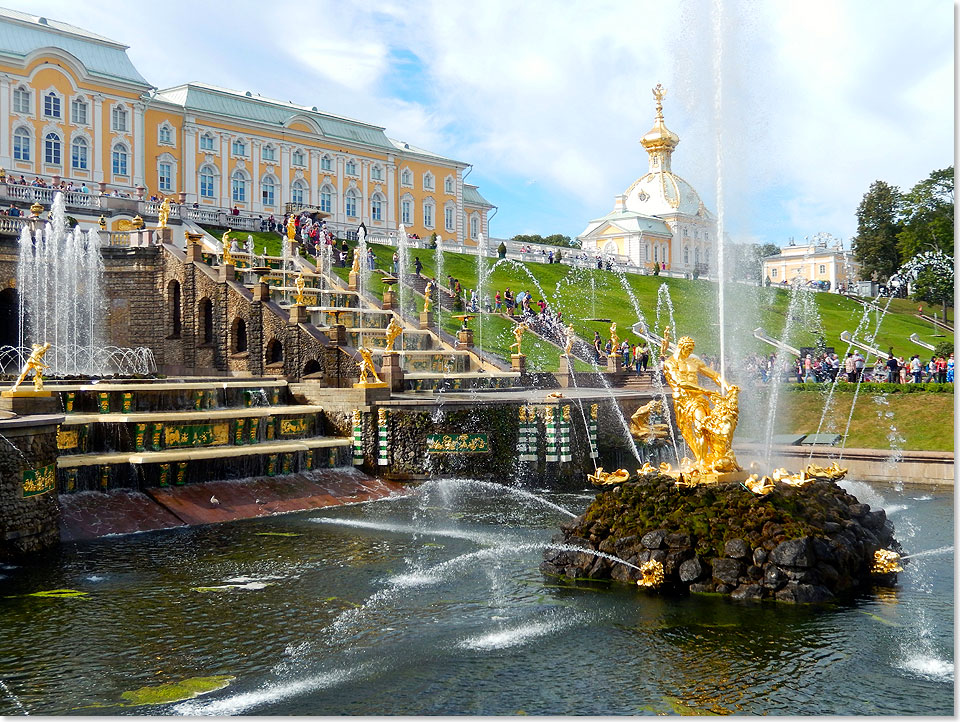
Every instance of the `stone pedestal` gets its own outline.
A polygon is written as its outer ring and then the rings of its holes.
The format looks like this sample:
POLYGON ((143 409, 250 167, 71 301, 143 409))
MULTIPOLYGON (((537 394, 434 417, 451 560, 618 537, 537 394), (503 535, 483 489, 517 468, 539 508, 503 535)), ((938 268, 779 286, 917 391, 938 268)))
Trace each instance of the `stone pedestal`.
POLYGON ((382 304, 382 310, 390 310, 394 309, 396 302, 396 293, 391 286, 384 289, 382 304))
POLYGON ((342 324, 337 324, 329 328, 328 335, 331 345, 340 346, 346 345, 347 341, 347 336, 346 327, 342 324))
MULTIPOLYGON (((173 244, 173 233, 171 227, 166 227, 164 228, 157 228, 155 232, 156 234, 156 241, 157 245, 161 245, 165 243, 173 244)), ((147 233, 149 239, 149 230, 147 233)))
POLYGON ((557 376, 561 387, 566 388, 571 385, 571 377, 574 372, 574 359, 561 354, 559 361, 559 368, 557 376))
POLYGON ((235 281, 236 279, 236 270, 234 265, 230 264, 223 264, 219 266, 219 280, 221 283, 235 281))
MULTIPOLYGON (((307 323, 309 320, 309 316, 305 306, 297 304, 290 307, 289 310, 289 323, 292 325, 297 325, 307 323)), ((261 284, 265 286, 268 284, 261 284)))
POLYGON ((522 374, 525 373, 526 356, 522 354, 511 354, 511 370, 522 374))
POLYGON ((607 358, 607 371, 610 373, 619 373, 623 371, 622 362, 622 358, 619 354, 611 353, 607 358))
POLYGON ((389 351, 384 353, 381 368, 381 376, 388 385, 391 391, 403 391, 403 371, 400 364, 400 355, 395 351, 389 351))
POLYGON ((473 347, 473 329, 460 329, 457 334, 458 347, 465 348, 473 347))
POLYGON ((202 245, 198 242, 189 242, 186 246, 186 263, 199 263, 203 262, 202 253, 202 245))
POLYGON ((300 255, 300 243, 297 241, 292 241, 286 238, 283 242, 287 245, 289 253, 290 258, 295 258, 300 255))
POLYGON ((0 410, 12 412, 20 416, 53 414, 62 412, 60 401, 51 391, 35 391, 32 387, 32 379, 27 379, 23 384, 31 384, 20 388, 15 391, 5 390, 0 394, 0 410))
POLYGON ((270 299, 270 286, 265 282, 261 280, 253 287, 253 300, 260 302, 268 302, 270 299))
POLYGON ((348 275, 348 286, 349 290, 353 291, 357 291, 359 286, 359 274, 351 270, 348 275))
POLYGON ((435 324, 435 321, 433 312, 427 311, 422 311, 419 315, 419 329, 422 330, 430 328, 435 324))
POLYGON ((360 398, 354 400, 354 403, 361 406, 369 406, 378 402, 388 400, 391 395, 391 391, 386 383, 376 384, 368 384, 362 385, 356 382, 353 386, 354 393, 359 393, 360 398))

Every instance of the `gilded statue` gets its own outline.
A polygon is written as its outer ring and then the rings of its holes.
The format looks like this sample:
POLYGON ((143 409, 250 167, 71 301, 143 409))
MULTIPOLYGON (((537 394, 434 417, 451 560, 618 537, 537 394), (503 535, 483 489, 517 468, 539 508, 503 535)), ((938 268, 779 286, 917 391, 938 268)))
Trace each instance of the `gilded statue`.
POLYGON ((392 352, 394 344, 397 338, 403 331, 403 327, 399 324, 397 322, 395 317, 391 316, 390 322, 386 328, 386 351, 392 352))
POLYGON ((353 274, 359 274, 360 270, 360 261, 359 246, 354 250, 353 257, 352 266, 351 270, 353 274))
POLYGON ((15 391, 26 378, 29 372, 33 371, 34 390, 38 392, 43 390, 43 381, 42 376, 43 370, 47 369, 50 367, 41 361, 42 358, 52 345, 48 342, 44 344, 33 344, 31 353, 25 362, 24 367, 20 375, 10 390, 15 391))
POLYGON ((286 228, 287 234, 287 239, 294 242, 296 234, 296 219, 294 214, 291 214, 289 217, 286 228))
POLYGON ((571 356, 573 343, 575 338, 575 332, 572 324, 566 327, 566 331, 565 335, 566 341, 565 348, 564 352, 567 357, 571 356))
POLYGON ((630 431, 632 436, 637 439, 664 438, 669 435, 668 426, 662 423, 650 423, 651 414, 661 414, 663 409, 661 398, 656 398, 637 409, 630 419, 630 431))
POLYGON ((305 280, 302 266, 295 280, 295 284, 297 291, 295 295, 295 304, 300 306, 304 305, 305 301, 304 291, 305 285, 305 280))
POLYGON ((362 347, 358 349, 362 359, 357 364, 360 370, 360 374, 358 382, 361 385, 370 383, 369 375, 373 375, 373 383, 381 384, 382 382, 377 373, 372 358, 372 353, 368 348, 362 347))
POLYGON ((664 375, 673 392, 674 404, 677 426, 695 457, 695 469, 702 474, 739 471, 740 467, 732 450, 733 435, 738 421, 738 386, 730 384, 700 359, 692 355, 695 345, 691 337, 681 337, 673 354, 668 356, 670 332, 666 327, 661 346, 664 375), (719 392, 700 387, 700 374, 719 384, 719 392))
POLYGON ((162 229, 166 228, 170 212, 170 205, 169 198, 164 198, 158 209, 158 227, 162 229))
POLYGON ((423 313, 429 313, 431 309, 432 304, 431 297, 433 289, 433 282, 428 282, 425 288, 424 293, 424 304, 423 313))
POLYGON ((613 322, 610 327, 610 334, 611 348, 613 353, 617 353, 616 352, 619 346, 619 342, 620 340, 616 332, 617 328, 617 323, 613 322))
POLYGON ((516 348, 516 355, 519 356, 523 355, 521 349, 521 342, 523 334, 528 330, 528 325, 525 323, 519 323, 514 327, 513 332, 515 339, 515 343, 510 345, 510 349, 516 348))
POLYGON ((227 230, 223 235, 221 240, 222 250, 222 261, 223 265, 236 265, 229 249, 231 241, 229 238, 230 230, 227 230))

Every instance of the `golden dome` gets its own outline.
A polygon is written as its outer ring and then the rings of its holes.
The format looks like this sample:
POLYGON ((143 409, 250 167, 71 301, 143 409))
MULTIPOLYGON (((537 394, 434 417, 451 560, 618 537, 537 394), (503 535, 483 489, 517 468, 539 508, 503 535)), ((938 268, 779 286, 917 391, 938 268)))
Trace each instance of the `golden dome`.
POLYGON ((662 110, 662 100, 667 92, 659 82, 653 90, 653 94, 657 102, 656 109, 657 114, 653 128, 641 138, 640 142, 648 152, 666 151, 672 152, 679 143, 679 137, 665 126, 662 110))

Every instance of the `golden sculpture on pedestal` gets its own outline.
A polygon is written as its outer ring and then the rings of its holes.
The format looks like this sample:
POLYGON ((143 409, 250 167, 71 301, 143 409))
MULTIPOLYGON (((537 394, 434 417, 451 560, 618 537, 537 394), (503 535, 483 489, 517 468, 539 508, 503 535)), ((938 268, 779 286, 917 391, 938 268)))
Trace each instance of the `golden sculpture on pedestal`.
POLYGON ((663 584, 665 577, 663 564, 656 560, 649 560, 640 566, 641 578, 637 580, 637 585, 650 588, 654 588, 663 584))
POLYGON ((295 241, 296 231, 296 219, 295 214, 291 214, 289 217, 286 228, 287 234, 287 240, 291 241, 295 241))
POLYGON ((25 362, 23 370, 10 390, 12 392, 17 390, 20 385, 26 378, 29 372, 33 372, 34 391, 38 392, 43 391, 43 382, 42 375, 44 370, 50 367, 41 361, 42 358, 52 345, 48 342, 43 344, 32 344, 33 350, 25 362))
POLYGON ((693 340, 686 336, 679 338, 675 352, 669 356, 669 327, 665 327, 661 349, 664 375, 673 392, 675 414, 677 427, 695 457, 692 471, 712 481, 717 481, 717 474, 742 471, 732 450, 732 441, 738 418, 738 386, 730 384, 718 373, 692 354, 695 345, 693 340), (719 384, 720 392, 706 389, 698 385, 701 374, 719 384))
POLYGON ((372 360, 372 352, 364 346, 357 350, 361 356, 361 361, 357 362, 360 372, 359 379, 357 385, 360 386, 375 384, 379 385, 383 384, 376 371, 375 365, 372 360), (372 383, 369 378, 372 374, 373 380, 372 383))
POLYGON ((513 332, 515 339, 515 343, 510 345, 510 349, 516 348, 516 353, 513 355, 522 356, 521 346, 522 336, 529 328, 526 323, 519 323, 514 327, 513 332))
POLYGON ((397 337, 403 333, 403 327, 397 323, 395 316, 394 318, 392 315, 389 323, 385 330, 386 338, 386 352, 391 353, 395 353, 393 347, 397 337))
POLYGON ((158 229, 163 229, 167 227, 170 211, 170 205, 169 198, 164 198, 158 209, 158 229))
POLYGON ((229 235, 232 231, 228 230, 223 235, 221 240, 222 250, 222 264, 225 265, 236 265, 235 264, 229 249, 230 243, 229 235))
POLYGON ((602 467, 598 467, 594 474, 587 476, 588 481, 592 484, 596 486, 616 485, 625 482, 629 479, 629 472, 624 469, 620 469, 613 472, 604 472, 602 467))
POLYGON ((353 257, 351 272, 354 274, 359 274, 360 270, 360 257, 358 251, 359 247, 354 250, 353 257))
POLYGON ((575 332, 572 324, 566 327, 565 334, 566 343, 565 345, 564 354, 569 357, 572 352, 572 348, 575 337, 575 332))
POLYGON ((295 304, 299 306, 304 305, 305 301, 304 291, 305 285, 305 280, 303 270, 302 266, 295 282, 295 286, 297 290, 295 297, 295 304))
POLYGON ((424 305, 423 312, 426 313, 430 312, 432 304, 431 296, 433 289, 433 282, 428 282, 425 288, 424 293, 424 305))
POLYGON ((618 349, 620 340, 616 332, 617 328, 617 323, 613 322, 610 327, 611 354, 612 353, 616 354, 618 349))
POLYGON ((655 413, 659 414, 663 412, 662 399, 656 398, 637 409, 630 419, 630 433, 636 439, 657 439, 666 438, 669 434, 669 428, 667 424, 650 422, 650 416, 655 413))

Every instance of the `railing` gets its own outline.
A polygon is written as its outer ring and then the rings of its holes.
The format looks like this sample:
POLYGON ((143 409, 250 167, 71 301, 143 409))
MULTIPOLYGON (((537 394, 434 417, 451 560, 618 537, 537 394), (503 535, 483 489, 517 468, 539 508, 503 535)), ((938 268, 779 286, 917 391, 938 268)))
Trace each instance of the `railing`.
POLYGON ((57 192, 63 193, 65 202, 68 207, 91 209, 100 207, 100 200, 98 195, 92 192, 88 193, 77 191, 60 191, 51 187, 43 187, 9 184, 0 184, 0 198, 6 201, 30 204, 37 202, 49 207, 53 202, 54 197, 57 192))
POLYGON ((7 235, 14 235, 19 236, 24 226, 28 225, 29 222, 27 218, 23 217, 0 216, 0 234, 7 235))

